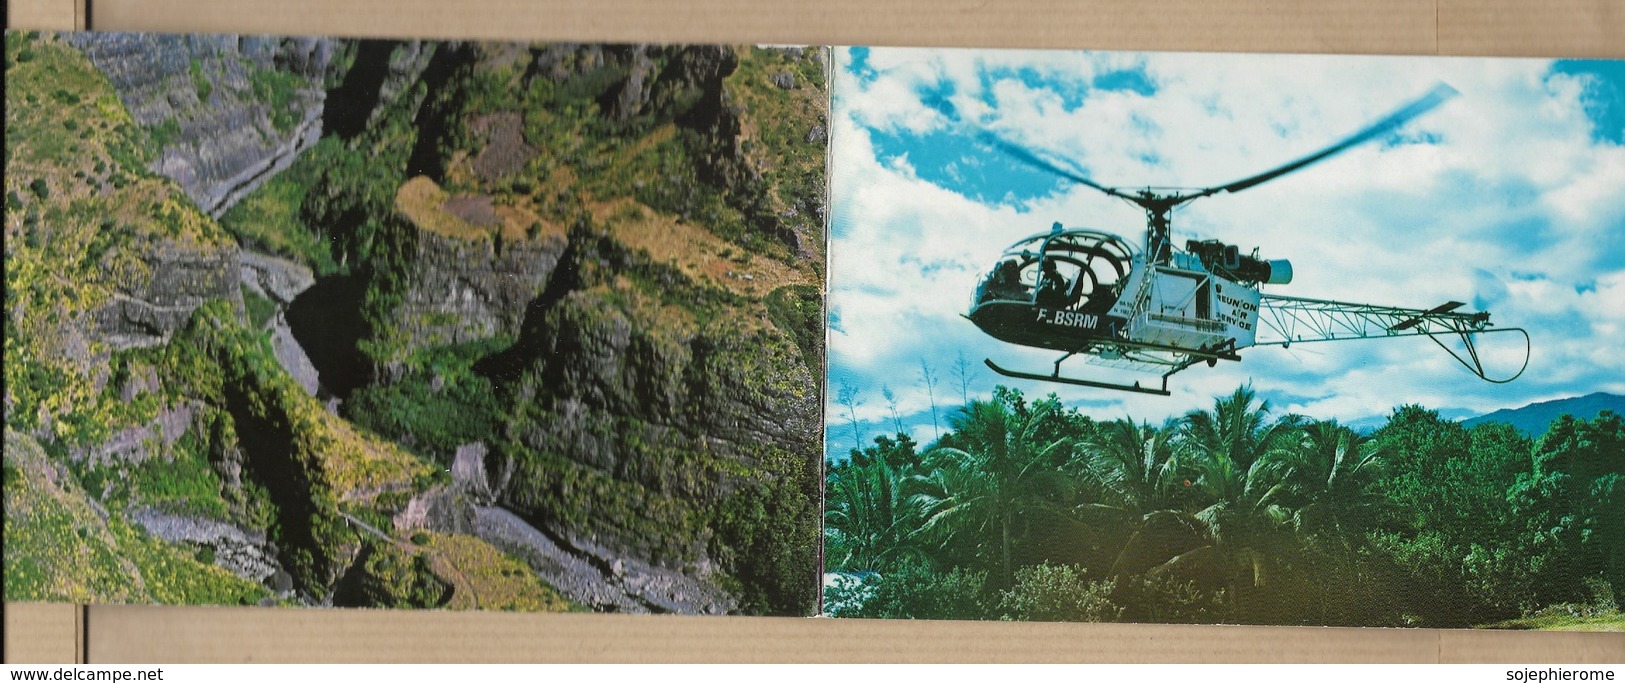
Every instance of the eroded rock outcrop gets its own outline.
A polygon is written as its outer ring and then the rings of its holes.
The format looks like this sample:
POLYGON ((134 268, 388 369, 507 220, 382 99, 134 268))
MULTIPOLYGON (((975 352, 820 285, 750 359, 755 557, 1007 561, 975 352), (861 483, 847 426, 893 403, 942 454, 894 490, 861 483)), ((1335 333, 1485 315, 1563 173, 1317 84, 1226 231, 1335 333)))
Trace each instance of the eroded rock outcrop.
POLYGON ((287 578, 276 576, 283 571, 275 558, 275 547, 269 541, 264 530, 245 530, 237 526, 214 520, 196 516, 171 513, 143 506, 126 512, 129 520, 139 525, 150 534, 167 541, 209 547, 213 555, 213 563, 245 579, 273 587, 279 583, 286 585, 287 578))
POLYGON ((278 362, 300 385, 311 396, 317 395, 321 387, 319 373, 306 352, 294 336, 287 320, 286 310, 300 294, 315 284, 314 274, 309 267, 280 257, 243 250, 240 259, 240 271, 242 284, 248 291, 271 301, 275 307, 275 312, 266 323, 269 332, 273 352, 278 362))
POLYGON ((397 194, 396 209, 408 222, 415 248, 409 283, 394 317, 407 347, 456 343, 499 336, 516 337, 528 304, 542 292, 567 244, 562 230, 521 207, 494 205, 488 196, 453 196, 441 190, 432 180, 421 176, 409 180, 397 194))
POLYGON ((333 44, 327 39, 216 35, 125 34, 110 36, 86 34, 70 38, 109 79, 136 123, 156 129, 163 149, 151 169, 178 182, 188 196, 207 213, 217 218, 226 208, 292 162, 293 156, 320 138, 324 84, 333 54, 333 44))
POLYGON ((315 283, 315 276, 309 267, 284 258, 242 249, 240 253, 240 272, 242 283, 251 290, 284 307, 292 303, 295 298, 315 283))
POLYGON ((817 450, 817 384, 784 332, 749 318, 749 302, 694 283, 676 271, 625 249, 612 239, 581 228, 571 234, 571 248, 559 270, 572 273, 571 290, 532 312, 518 347, 532 363, 512 388, 517 411, 493 451, 491 471, 514 471, 498 495, 503 504, 535 521, 552 539, 588 557, 621 562, 622 586, 644 586, 631 592, 652 609, 714 609, 719 603, 703 596, 714 595, 715 543, 730 533, 723 511, 773 482, 794 478, 817 450), (641 290, 622 279, 626 273, 664 285, 657 293, 641 290), (655 599, 668 587, 677 598, 655 599))
POLYGON ((227 239, 201 243, 170 239, 159 242, 140 256, 137 267, 121 269, 109 278, 112 291, 108 300, 95 313, 99 335, 115 348, 161 343, 183 325, 195 309, 207 301, 225 299, 241 311, 242 300, 239 284, 238 247, 227 239))

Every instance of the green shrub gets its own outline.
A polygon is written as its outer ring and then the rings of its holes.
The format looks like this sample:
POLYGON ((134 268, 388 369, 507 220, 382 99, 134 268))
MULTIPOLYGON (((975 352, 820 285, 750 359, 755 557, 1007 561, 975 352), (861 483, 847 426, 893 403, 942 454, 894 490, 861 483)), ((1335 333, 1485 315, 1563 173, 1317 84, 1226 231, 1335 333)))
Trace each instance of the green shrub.
POLYGON ((250 289, 245 285, 239 285, 248 315, 249 322, 252 329, 258 330, 263 328, 276 313, 276 304, 270 300, 250 289))
POLYGON ((299 89, 303 84, 303 80, 298 75, 288 72, 273 70, 255 70, 250 77, 251 86, 256 100, 265 104, 268 108, 272 124, 277 131, 285 133, 291 131, 298 122, 295 99, 299 89))
POLYGON ((1123 608, 1112 601, 1116 583, 1111 579, 1090 581, 1085 570, 1078 566, 1042 564, 1019 569, 1016 573, 1016 585, 1001 593, 1000 606, 1008 619, 1027 621, 1115 621, 1123 614, 1123 608))
POLYGON ((199 59, 194 58, 190 61, 189 68, 189 74, 195 89, 198 101, 205 104, 208 102, 209 98, 212 93, 213 85, 203 73, 202 65, 199 59))
POLYGON ((941 619, 987 619, 996 617, 985 592, 987 575, 983 572, 972 571, 957 567, 945 573, 937 573, 921 561, 906 561, 886 574, 873 576, 863 582, 856 600, 830 600, 830 604, 845 607, 830 614, 836 617, 941 619))

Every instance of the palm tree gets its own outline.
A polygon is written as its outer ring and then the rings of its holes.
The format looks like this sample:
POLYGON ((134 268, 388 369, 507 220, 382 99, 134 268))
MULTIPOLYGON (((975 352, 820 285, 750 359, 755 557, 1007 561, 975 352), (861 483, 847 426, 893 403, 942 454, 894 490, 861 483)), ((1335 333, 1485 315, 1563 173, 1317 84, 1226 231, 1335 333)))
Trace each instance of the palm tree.
POLYGON ((1296 455, 1285 476, 1290 485, 1295 527, 1304 534, 1337 540, 1346 546, 1350 539, 1359 539, 1374 523, 1384 498, 1375 487, 1384 470, 1381 450, 1376 443, 1333 421, 1314 423, 1306 428, 1302 448, 1296 455))
POLYGON ((1362 557, 1362 547, 1368 544, 1367 532, 1376 526, 1386 499, 1376 483, 1385 475, 1380 445, 1333 421, 1313 423, 1306 427, 1300 448, 1293 454, 1284 476, 1289 491, 1282 497, 1293 510, 1292 524, 1303 552, 1301 569, 1312 572, 1315 578, 1309 583, 1335 582, 1339 589, 1294 611, 1299 618, 1311 618, 1323 624, 1376 624, 1406 609, 1389 588, 1398 581, 1384 565, 1362 557))
POLYGON ((831 468, 827 481, 825 511, 826 533, 835 536, 831 545, 842 555, 829 565, 836 569, 878 571, 890 559, 914 551, 909 539, 914 522, 905 493, 905 483, 909 475, 906 464, 899 470, 888 456, 893 451, 906 451, 907 455, 897 458, 904 461, 912 454, 913 444, 905 435, 896 443, 883 436, 877 439, 878 446, 865 452, 855 452, 852 460, 831 468))
POLYGON ((1183 420, 1180 437, 1181 445, 1192 455, 1204 460, 1224 461, 1243 473, 1249 470, 1260 456, 1275 454, 1284 446, 1292 446, 1301 435, 1302 419, 1297 416, 1288 416, 1268 423, 1269 401, 1259 401, 1257 408, 1252 407, 1257 395, 1249 386, 1242 386, 1227 398, 1216 399, 1213 412, 1191 411, 1183 420))
POLYGON ((1181 511, 1181 501, 1190 498, 1195 474, 1175 453, 1173 439, 1176 432, 1172 426, 1159 429, 1126 418, 1101 424, 1084 442, 1072 466, 1080 470, 1080 478, 1092 484, 1096 500, 1079 506, 1077 511, 1098 521, 1095 525, 1112 533, 1102 544, 1111 555, 1111 575, 1137 574, 1152 569, 1204 543, 1199 523, 1181 511))
POLYGON ((1250 387, 1240 387, 1232 396, 1216 399, 1213 411, 1193 411, 1185 416, 1176 439, 1177 456, 1194 475, 1193 494, 1205 505, 1189 515, 1198 523, 1204 543, 1167 561, 1169 569, 1193 571, 1227 587, 1234 607, 1242 594, 1267 583, 1273 570, 1296 546, 1290 525, 1291 510, 1283 505, 1288 488, 1285 477, 1293 453, 1302 446, 1302 419, 1293 415, 1270 421, 1268 401, 1258 401, 1250 387))
POLYGON ((1055 402, 1040 402, 1021 415, 1003 401, 976 401, 965 406, 950 420, 955 443, 964 447, 939 447, 926 454, 926 473, 913 479, 912 485, 919 491, 910 498, 922 517, 918 535, 936 540, 943 546, 963 541, 985 554, 984 540, 991 534, 998 538, 997 560, 1006 586, 1013 580, 1012 546, 1018 525, 1039 516, 1070 520, 1064 501, 1068 500, 1074 485, 1058 466, 1073 445, 1069 437, 1042 443, 1036 434, 1047 416, 1059 407, 1055 402))
POLYGON ((1169 508, 1183 485, 1189 481, 1182 473, 1171 447, 1172 430, 1154 428, 1147 424, 1137 424, 1127 417, 1103 424, 1083 442, 1074 463, 1099 490, 1100 500, 1089 507, 1117 510, 1138 517, 1155 510, 1169 508))

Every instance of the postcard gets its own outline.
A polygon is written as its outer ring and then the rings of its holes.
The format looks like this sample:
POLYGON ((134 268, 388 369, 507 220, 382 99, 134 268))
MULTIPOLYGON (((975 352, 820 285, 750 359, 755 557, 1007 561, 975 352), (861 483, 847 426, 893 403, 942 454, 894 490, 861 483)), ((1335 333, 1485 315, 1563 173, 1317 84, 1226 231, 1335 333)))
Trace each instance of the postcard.
POLYGON ((820 48, 391 41, 232 35, 62 34, 6 32, 5 584, 6 600, 810 615, 817 606, 828 53, 820 48))
POLYGON ((1601 61, 1212 54, 1148 54, 852 47, 837 50, 832 110, 825 581, 825 613, 852 617, 1447 627, 1618 629, 1625 625, 1625 357, 1617 341, 1625 316, 1625 64, 1601 61))

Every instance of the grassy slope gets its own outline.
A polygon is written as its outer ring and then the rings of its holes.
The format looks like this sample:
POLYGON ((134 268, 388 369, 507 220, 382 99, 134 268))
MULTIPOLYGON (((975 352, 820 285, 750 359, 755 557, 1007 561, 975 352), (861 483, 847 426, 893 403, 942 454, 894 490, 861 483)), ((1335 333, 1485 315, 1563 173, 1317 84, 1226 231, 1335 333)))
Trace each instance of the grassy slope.
MULTIPOLYGON (((145 170, 151 147, 145 133, 134 124, 105 79, 81 55, 51 37, 9 32, 6 37, 6 308, 5 363, 7 400, 6 535, 6 598, 111 602, 138 601, 224 603, 260 600, 265 591, 193 556, 191 549, 155 540, 117 518, 98 512, 92 493, 77 485, 78 472, 56 465, 33 439, 13 429, 41 432, 63 446, 98 444, 114 430, 150 421, 162 406, 150 398, 126 402, 99 385, 108 351, 93 335, 92 312, 107 303, 118 286, 149 278, 150 253, 160 248, 209 252, 229 247, 229 238, 189 203, 176 185, 145 170)), ((149 491, 155 499, 186 497, 186 492, 169 486, 197 474, 195 459, 160 459, 131 488, 149 491)))
POLYGON ((99 429, 118 422, 115 408, 97 399, 94 377, 107 349, 91 335, 93 311, 108 303, 117 285, 145 281, 150 275, 151 253, 159 248, 208 251, 229 248, 230 238, 186 199, 177 186, 146 171, 151 145, 125 111, 107 81, 81 55, 51 37, 9 32, 6 37, 6 155, 5 192, 6 306, 5 375, 28 380, 7 383, 8 425, 28 429, 49 423, 56 436, 79 441, 95 440, 99 429))
POLYGON ((75 484, 70 474, 53 464, 38 443, 26 436, 7 429, 5 439, 5 600, 58 600, 76 602, 142 602, 252 604, 267 596, 263 589, 216 566, 198 561, 187 549, 154 539, 115 517, 104 520, 88 494, 75 484))
POLYGON ((575 609, 573 605, 539 579, 526 565, 479 539, 464 535, 428 533, 426 541, 418 546, 425 558, 428 569, 452 587, 452 593, 446 607, 453 609, 482 609, 489 610, 561 612, 575 609))

